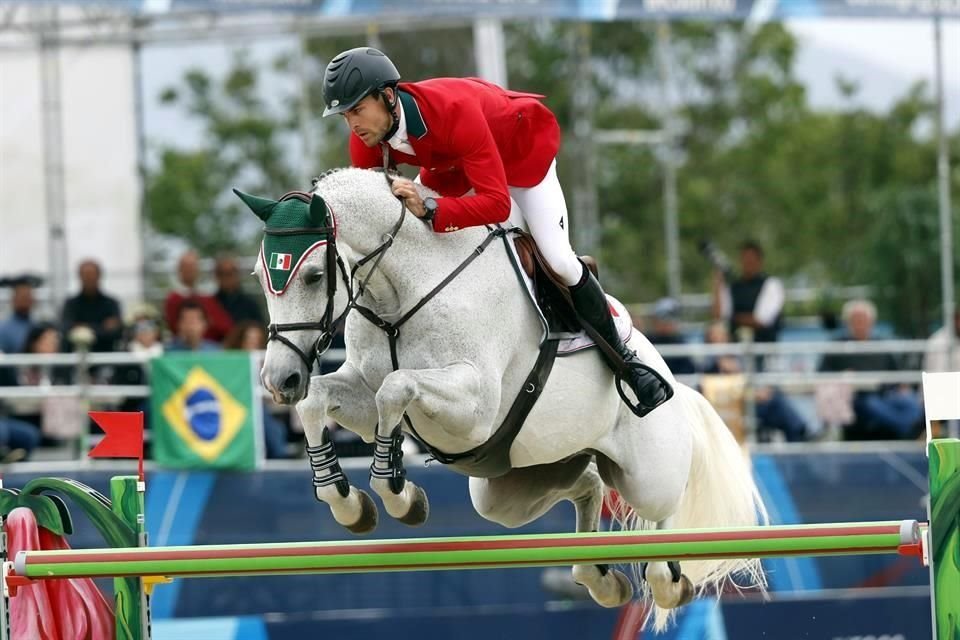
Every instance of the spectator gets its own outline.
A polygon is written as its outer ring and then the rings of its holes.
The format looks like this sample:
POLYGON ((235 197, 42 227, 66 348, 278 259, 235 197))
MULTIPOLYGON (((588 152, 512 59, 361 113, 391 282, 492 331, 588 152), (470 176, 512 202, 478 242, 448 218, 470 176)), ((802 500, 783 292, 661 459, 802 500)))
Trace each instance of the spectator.
MULTIPOLYGON (((267 457, 273 459, 289 458, 287 449, 288 435, 288 428, 271 410, 271 404, 264 400, 262 409, 265 445, 267 457)), ((266 333, 260 324, 250 321, 243 321, 234 326, 224 342, 224 348, 249 351, 260 351, 266 348, 266 333)))
POLYGON ((32 323, 31 316, 35 301, 33 293, 34 288, 38 283, 38 279, 27 275, 23 275, 7 280, 8 285, 12 287, 11 302, 12 311, 10 316, 0 323, 0 352, 13 353, 19 353, 23 351, 32 323))
POLYGON ((166 351, 213 351, 220 350, 220 345, 205 338, 208 327, 207 315, 204 307, 199 301, 192 299, 186 299, 180 303, 176 320, 177 331, 175 336, 165 347, 166 351))
POLYGON ((230 317, 233 323, 251 321, 261 326, 265 324, 262 312, 255 299, 242 291, 239 268, 235 259, 230 256, 220 256, 215 263, 215 276, 218 284, 218 288, 214 297, 230 317))
MULTIPOLYGON (((145 385, 149 383, 150 360, 163 354, 164 349, 161 340, 161 334, 155 311, 150 307, 143 307, 133 315, 127 333, 129 340, 126 351, 142 357, 146 361, 142 364, 131 364, 121 365, 115 368, 111 382, 117 385, 145 385)), ((121 411, 143 411, 145 415, 145 424, 149 424, 148 414, 149 408, 149 399, 133 397, 124 399, 117 409, 121 411)))
POLYGON ((82 290, 75 296, 67 300, 63 307, 62 322, 64 334, 68 335, 73 328, 80 326, 86 326, 94 332, 95 338, 90 350, 97 352, 109 352, 115 349, 122 333, 122 327, 120 306, 117 300, 103 293, 100 288, 100 282, 102 275, 101 267, 96 261, 87 259, 79 264, 78 274, 82 290))
POLYGON ((38 428, 30 423, 5 414, 1 405, 0 408, 0 464, 6 464, 28 459, 36 447, 40 444, 42 437, 38 428))
MULTIPOLYGON (((0 464, 5 464, 27 459, 35 448, 40 444, 42 437, 39 429, 36 425, 10 415, 9 408, 0 401, 0 464)), ((18 382, 16 369, 10 367, 0 369, 0 386, 16 386, 18 382)), ((26 343, 26 334, 22 342, 26 343)))
POLYGON ((960 372, 960 308, 956 308, 953 318, 954 325, 952 326, 954 349, 951 358, 947 353, 947 347, 950 328, 944 326, 933 334, 928 341, 926 354, 923 369, 928 372, 945 372, 949 371, 960 372))
MULTIPOLYGON (((55 384, 65 384, 71 381, 72 368, 65 366, 30 366, 21 368, 18 379, 18 384, 26 386, 39 386, 55 384)), ((24 353, 37 354, 55 354, 60 353, 61 335, 58 329, 51 323, 41 323, 33 326, 28 333, 24 349, 24 353)))
POLYGON ((785 296, 783 285, 779 278, 768 276, 764 271, 764 253, 762 247, 754 241, 745 241, 740 248, 740 261, 741 271, 739 277, 728 284, 722 270, 715 269, 714 274, 712 304, 714 318, 724 320, 728 323, 730 334, 737 338, 739 329, 746 328, 753 330, 753 340, 759 342, 775 342, 780 328, 785 296))
MULTIPOLYGON (((781 431, 788 442, 805 441, 808 436, 808 427, 805 421, 797 411, 788 397, 779 388, 762 387, 754 389, 754 403, 760 440, 768 439, 769 431, 781 431)), ((739 357, 732 355, 714 357, 705 367, 702 373, 709 374, 741 374, 744 368, 739 357)), ((726 325, 720 321, 709 324, 704 336, 706 344, 730 344, 730 336, 726 325)))
MULTIPOLYGON (((21 418, 36 425, 45 439, 61 442, 77 438, 86 424, 86 416, 79 398, 50 392, 38 402, 37 412, 29 415, 21 414, 21 418)), ((18 384, 22 386, 43 387, 54 385, 70 385, 73 381, 74 367, 67 365, 38 365, 21 367, 19 373, 18 384)), ((59 353, 62 339, 59 329, 53 323, 40 323, 32 327, 28 336, 24 351, 30 354, 55 355, 59 353)))
MULTIPOLYGON (((680 332, 679 324, 680 306, 674 298, 662 298, 655 303, 652 320, 652 330, 645 335, 653 345, 681 345, 687 343, 680 332)), ((696 367, 689 356, 673 356, 664 358, 667 365, 673 374, 677 375, 684 374, 692 374, 696 373, 696 367)))
MULTIPOLYGON (((853 423, 845 427, 845 439, 852 440, 877 439, 909 439, 917 436, 923 427, 923 407, 917 395, 908 385, 885 385, 875 390, 859 390, 851 395, 853 423)), ((899 368, 896 359, 889 353, 846 353, 842 354, 828 354, 821 363, 820 371, 831 372, 853 371, 864 372, 894 371, 899 368)), ((860 342, 872 341, 876 319, 876 307, 868 300, 852 300, 843 305, 842 318, 846 326, 846 333, 840 338, 860 342)))
POLYGON ((199 257, 195 251, 190 250, 183 254, 178 262, 178 277, 180 285, 178 289, 170 292, 167 296, 164 303, 164 318, 171 333, 178 334, 177 320, 181 303, 188 299, 194 300, 200 303, 204 309, 207 320, 206 339, 217 342, 221 342, 231 328, 232 323, 228 314, 216 299, 211 296, 202 294, 198 289, 199 279, 199 257))

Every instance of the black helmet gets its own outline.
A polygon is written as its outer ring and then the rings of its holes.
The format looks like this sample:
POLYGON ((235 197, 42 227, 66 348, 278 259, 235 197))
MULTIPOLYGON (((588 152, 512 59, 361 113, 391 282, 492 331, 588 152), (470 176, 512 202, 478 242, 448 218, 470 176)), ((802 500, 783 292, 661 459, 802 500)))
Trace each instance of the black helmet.
POLYGON ((389 58, 379 50, 367 47, 359 47, 340 53, 332 59, 325 70, 323 90, 325 104, 324 117, 345 112, 352 108, 365 97, 388 86, 395 86, 401 76, 389 58))

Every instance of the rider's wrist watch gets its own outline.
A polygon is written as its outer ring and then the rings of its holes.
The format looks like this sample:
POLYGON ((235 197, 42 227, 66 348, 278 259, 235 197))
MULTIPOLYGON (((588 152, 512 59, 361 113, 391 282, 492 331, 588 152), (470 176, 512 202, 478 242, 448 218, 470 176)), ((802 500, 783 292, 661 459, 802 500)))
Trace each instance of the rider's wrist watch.
POLYGON ((436 199, 432 197, 426 197, 423 202, 424 204, 425 214, 422 219, 429 222, 433 221, 436 215, 438 208, 438 204, 436 199))

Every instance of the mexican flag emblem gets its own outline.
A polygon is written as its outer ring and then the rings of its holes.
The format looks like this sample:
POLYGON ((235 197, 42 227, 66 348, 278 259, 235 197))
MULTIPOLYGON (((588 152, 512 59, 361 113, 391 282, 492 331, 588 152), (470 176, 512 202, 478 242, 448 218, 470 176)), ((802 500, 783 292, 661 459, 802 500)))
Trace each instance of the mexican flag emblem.
POLYGON ((271 254, 269 262, 269 268, 285 271, 289 271, 291 269, 292 261, 292 254, 286 253, 277 253, 275 252, 271 254))

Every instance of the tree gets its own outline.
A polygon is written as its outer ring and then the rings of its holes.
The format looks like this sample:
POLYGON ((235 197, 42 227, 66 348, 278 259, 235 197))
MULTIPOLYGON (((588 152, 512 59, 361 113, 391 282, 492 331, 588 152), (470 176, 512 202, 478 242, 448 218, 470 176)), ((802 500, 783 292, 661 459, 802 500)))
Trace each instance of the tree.
POLYGON ((293 141, 290 123, 273 112, 273 107, 262 98, 258 84, 259 72, 244 54, 238 54, 229 72, 219 81, 200 69, 188 71, 180 86, 165 90, 160 98, 164 104, 182 108, 192 117, 203 122, 204 139, 202 149, 186 150, 168 147, 159 150, 159 167, 148 172, 146 196, 151 227, 160 233, 186 239, 202 253, 211 254, 224 250, 249 250, 253 245, 257 226, 232 195, 230 188, 235 185, 257 193, 283 193, 297 184, 289 158, 293 141))

